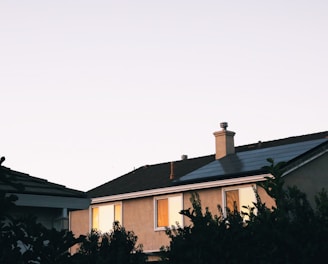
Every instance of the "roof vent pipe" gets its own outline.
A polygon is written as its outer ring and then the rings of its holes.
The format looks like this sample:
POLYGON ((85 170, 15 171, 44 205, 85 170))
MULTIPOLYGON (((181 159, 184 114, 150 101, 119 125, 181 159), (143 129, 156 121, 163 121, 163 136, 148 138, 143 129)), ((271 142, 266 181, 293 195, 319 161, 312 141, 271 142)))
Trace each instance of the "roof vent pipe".
POLYGON ((174 178, 174 162, 171 162, 170 167, 170 180, 173 180, 174 178))

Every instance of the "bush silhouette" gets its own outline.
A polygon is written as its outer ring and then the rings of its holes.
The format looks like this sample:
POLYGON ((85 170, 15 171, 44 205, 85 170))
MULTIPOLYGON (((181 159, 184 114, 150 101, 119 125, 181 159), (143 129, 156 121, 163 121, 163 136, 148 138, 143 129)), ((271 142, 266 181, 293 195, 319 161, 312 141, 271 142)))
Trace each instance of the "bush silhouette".
POLYGON ((142 252, 142 246, 138 245, 136 248, 137 237, 133 231, 126 231, 125 228, 120 225, 119 222, 114 222, 113 226, 113 230, 108 233, 103 234, 93 229, 88 235, 82 242, 78 252, 74 257, 78 263, 95 263, 99 264, 106 263, 110 264, 129 263, 145 263, 145 256, 142 252))
POLYGON ((260 184, 273 199, 276 205, 271 208, 267 208, 266 204, 262 202, 255 189, 256 202, 244 212, 239 212, 236 207, 225 216, 221 207, 218 205, 218 215, 213 215, 206 207, 204 213, 198 193, 192 193, 190 200, 193 207, 179 212, 191 220, 191 225, 174 229, 167 229, 166 232, 170 239, 170 246, 161 248, 164 262, 175 264, 230 263, 325 263, 328 250, 328 196, 326 191, 322 190, 316 197, 316 210, 312 209, 305 195, 296 187, 285 186, 283 178, 283 163, 274 164, 273 160, 268 159, 270 165, 265 168, 273 175, 273 179, 269 177, 264 182, 260 184))

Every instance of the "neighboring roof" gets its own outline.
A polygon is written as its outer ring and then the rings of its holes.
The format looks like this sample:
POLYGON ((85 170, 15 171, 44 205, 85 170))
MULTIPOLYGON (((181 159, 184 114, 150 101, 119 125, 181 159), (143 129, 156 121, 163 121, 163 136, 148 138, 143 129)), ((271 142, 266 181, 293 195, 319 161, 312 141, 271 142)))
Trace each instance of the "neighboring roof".
POLYGON ((1 166, 0 168, 1 172, 9 179, 10 183, 4 182, 0 180, 1 185, 0 186, 0 191, 4 191, 8 193, 22 193, 27 194, 46 195, 55 196, 76 197, 82 197, 80 198, 86 197, 86 193, 81 191, 76 190, 67 188, 63 185, 56 184, 40 178, 34 177, 24 173, 12 170, 9 168, 1 166), (22 186, 22 189, 14 186, 22 186))
POLYGON ((87 208, 90 202, 85 192, 80 191, 68 188, 62 185, 56 184, 40 178, 34 177, 24 173, 12 170, 6 167, 0 166, 0 172, 3 177, 0 177, 0 191, 10 194, 15 194, 18 198, 17 205, 28 206, 55 207, 61 208, 80 209, 87 208))
POLYGON ((258 143, 240 146, 235 148, 235 154, 231 154, 218 160, 215 160, 215 155, 206 156, 184 160, 174 161, 174 179, 170 181, 171 166, 171 162, 143 166, 122 176, 95 188, 87 192, 89 197, 93 198, 128 193, 167 187, 199 182, 216 180, 260 174, 264 172, 263 166, 268 165, 267 158, 272 158, 277 162, 283 161, 288 162, 289 166, 293 162, 300 159, 306 155, 311 155, 317 149, 321 147, 327 147, 328 143, 328 131, 318 133, 258 143))

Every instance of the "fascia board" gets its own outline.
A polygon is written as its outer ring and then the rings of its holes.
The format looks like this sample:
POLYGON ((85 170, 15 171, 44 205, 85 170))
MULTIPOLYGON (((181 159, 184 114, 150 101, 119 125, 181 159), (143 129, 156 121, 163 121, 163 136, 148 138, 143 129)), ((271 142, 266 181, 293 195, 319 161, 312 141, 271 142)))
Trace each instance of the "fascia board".
POLYGON ((90 203, 90 199, 88 198, 65 197, 55 196, 39 195, 27 194, 11 193, 19 198, 18 199, 15 203, 18 206, 45 207, 52 208, 58 208, 79 209, 85 209, 89 207, 90 203))
POLYGON ((91 204, 96 204, 100 203, 117 201, 131 199, 168 194, 180 192, 192 191, 195 190, 206 189, 216 187, 220 187, 239 184, 252 183, 265 180, 266 177, 271 177, 271 174, 263 174, 259 175, 251 176, 229 179, 212 181, 199 183, 181 185, 177 186, 161 188, 149 190, 134 192, 102 197, 91 198, 91 204))

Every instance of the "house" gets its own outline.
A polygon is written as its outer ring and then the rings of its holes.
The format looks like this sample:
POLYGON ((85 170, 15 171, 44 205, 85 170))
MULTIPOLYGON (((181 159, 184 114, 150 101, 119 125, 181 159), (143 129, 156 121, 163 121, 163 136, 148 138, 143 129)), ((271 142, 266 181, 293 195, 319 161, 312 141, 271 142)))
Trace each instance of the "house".
MULTIPOLYGON (((54 228, 58 230, 68 229, 69 225, 69 212, 76 210, 80 210, 88 208, 90 204, 90 200, 87 196, 85 192, 75 190, 67 188, 65 186, 49 182, 46 180, 28 175, 24 173, 12 170, 11 169, 0 165, 0 172, 2 177, 0 179, 0 191, 6 193, 6 195, 14 195, 19 199, 15 202, 16 206, 8 213, 12 216, 19 217, 30 215, 36 216, 36 220, 49 229, 54 228)), ((5 161, 3 157, 1 161, 5 161)))
POLYGON ((243 205, 251 205, 255 198, 253 188, 256 188, 262 200, 270 207, 275 203, 257 183, 264 180, 269 174, 263 167, 269 164, 266 158, 272 158, 275 162, 286 161, 285 182, 290 185, 296 185, 307 194, 310 202, 314 204, 314 195, 324 187, 328 189, 328 131, 323 132, 240 146, 234 147, 234 132, 227 130, 227 123, 221 123, 222 130, 214 132, 216 154, 195 158, 188 158, 184 156, 178 161, 143 166, 124 175, 88 191, 91 202, 89 209, 71 212, 70 228, 76 234, 84 234, 94 228, 104 232, 111 230, 113 221, 118 221, 128 230, 133 230, 138 237, 138 243, 143 244, 144 251, 150 255, 149 260, 154 259, 161 246, 168 245, 169 240, 165 233, 165 228, 178 223, 182 226, 189 224, 188 220, 178 213, 181 209, 191 208, 190 194, 195 191, 199 194, 203 207, 208 207, 211 212, 216 214, 218 203, 224 208, 231 208, 235 201, 241 210, 243 205))

